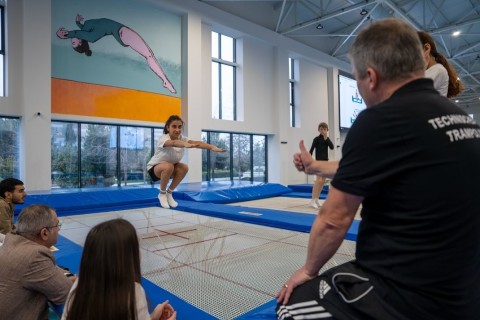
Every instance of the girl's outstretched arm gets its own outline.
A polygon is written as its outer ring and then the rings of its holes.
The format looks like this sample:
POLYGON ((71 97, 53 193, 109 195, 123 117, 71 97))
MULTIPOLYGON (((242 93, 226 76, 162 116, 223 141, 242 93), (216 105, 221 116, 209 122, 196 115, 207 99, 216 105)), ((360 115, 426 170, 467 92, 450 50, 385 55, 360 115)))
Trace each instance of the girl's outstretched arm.
POLYGON ((196 141, 190 141, 192 140, 187 141, 189 142, 180 140, 176 139, 178 140, 167 140, 163 145, 163 147, 168 147, 187 148, 194 148, 199 146, 196 143, 196 141))
POLYGON ((202 141, 197 141, 189 140, 188 142, 194 145, 195 148, 203 149, 207 149, 216 152, 224 152, 227 151, 214 145, 209 144, 202 141))

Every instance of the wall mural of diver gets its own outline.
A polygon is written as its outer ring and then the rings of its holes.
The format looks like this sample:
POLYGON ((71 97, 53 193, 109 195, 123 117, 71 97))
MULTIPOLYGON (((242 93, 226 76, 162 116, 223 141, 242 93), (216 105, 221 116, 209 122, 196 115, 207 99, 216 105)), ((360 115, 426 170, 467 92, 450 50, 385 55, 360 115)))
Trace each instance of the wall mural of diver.
POLYGON ((129 47, 139 54, 144 57, 148 66, 163 82, 163 87, 173 93, 177 92, 175 88, 168 78, 149 45, 146 42, 136 31, 114 20, 106 18, 92 19, 85 20, 79 13, 75 20, 79 30, 68 30, 64 27, 59 28, 56 33, 57 37, 61 39, 70 39, 73 49, 77 52, 88 56, 92 56, 92 50, 89 43, 93 43, 107 36, 113 36, 118 43, 125 47, 129 47))

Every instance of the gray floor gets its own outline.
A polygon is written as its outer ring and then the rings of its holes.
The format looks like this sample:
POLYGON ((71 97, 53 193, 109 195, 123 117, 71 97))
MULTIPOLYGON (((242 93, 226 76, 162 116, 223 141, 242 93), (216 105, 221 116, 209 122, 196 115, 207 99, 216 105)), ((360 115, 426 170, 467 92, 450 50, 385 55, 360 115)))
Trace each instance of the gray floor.
MULTIPOLYGON (((142 259, 142 275, 147 279, 219 319, 233 319, 273 299, 283 284, 296 269, 302 266, 305 260, 308 240, 308 234, 238 222, 156 207, 148 208, 63 217, 61 234, 79 245, 83 245, 86 236, 91 227, 103 221, 118 218, 123 218, 131 222, 136 228, 139 235, 142 259)), ((284 198, 279 197, 234 204, 264 208, 280 209, 281 206, 286 210, 316 214, 316 210, 308 207, 308 199, 284 198)), ((326 269, 353 259, 355 243, 350 241, 344 241, 338 252, 323 268, 326 269)))

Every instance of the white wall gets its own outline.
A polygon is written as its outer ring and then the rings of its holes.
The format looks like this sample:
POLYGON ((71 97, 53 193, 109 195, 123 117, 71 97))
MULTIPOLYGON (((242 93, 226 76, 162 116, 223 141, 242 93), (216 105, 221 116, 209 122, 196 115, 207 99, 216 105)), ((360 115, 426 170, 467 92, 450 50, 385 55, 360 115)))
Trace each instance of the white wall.
MULTIPOLYGON (((308 148, 317 131, 318 123, 327 120, 331 128, 331 135, 335 136, 334 125, 337 100, 331 95, 335 93, 337 67, 348 70, 348 65, 313 49, 266 29, 228 14, 195 0, 131 0, 141 1, 182 16, 182 114, 186 122, 186 134, 193 139, 200 139, 202 130, 211 130, 263 134, 268 135, 269 181, 286 184, 307 182, 305 175, 296 171, 292 164, 292 154, 298 150, 298 140, 305 139, 308 148), (240 121, 211 120, 211 53, 210 36, 212 30, 236 37, 242 53, 239 57, 240 68, 239 98, 240 121), (299 62, 299 115, 297 128, 289 128, 288 57, 294 57, 299 62)), ((16 0, 7 2, 7 46, 8 96, 0 99, 0 115, 20 116, 22 120, 21 178, 26 184, 29 191, 50 189, 50 119, 108 122, 108 119, 78 117, 50 114, 51 52, 51 13, 50 0, 16 0)), ((188 151, 186 160, 191 169, 185 181, 194 182, 201 181, 201 151, 188 151)), ((120 121, 130 125, 139 124, 145 126, 146 122, 120 121)), ((119 123, 118 119, 111 122, 119 123)))
POLYGON ((286 153, 283 160, 285 162, 281 169, 286 172, 286 176, 281 182, 285 184, 306 183, 307 179, 305 174, 297 172, 292 163, 292 156, 298 149, 299 140, 304 140, 305 146, 309 149, 311 145, 313 138, 318 135, 318 124, 321 122, 328 122, 328 104, 329 100, 328 95, 327 69, 304 59, 299 59, 298 66, 298 81, 296 85, 298 89, 297 93, 299 97, 297 107, 300 111, 300 118, 297 122, 301 125, 295 128, 284 127, 283 130, 288 131, 287 145, 285 145, 286 153))
POLYGON ((51 45, 50 32, 51 11, 48 1, 33 1, 8 1, 6 7, 7 26, 6 30, 7 50, 7 97, 0 98, 0 113, 4 115, 17 116, 21 117, 20 179, 24 181, 28 190, 50 190, 50 170, 51 166, 50 151, 50 100, 51 45))

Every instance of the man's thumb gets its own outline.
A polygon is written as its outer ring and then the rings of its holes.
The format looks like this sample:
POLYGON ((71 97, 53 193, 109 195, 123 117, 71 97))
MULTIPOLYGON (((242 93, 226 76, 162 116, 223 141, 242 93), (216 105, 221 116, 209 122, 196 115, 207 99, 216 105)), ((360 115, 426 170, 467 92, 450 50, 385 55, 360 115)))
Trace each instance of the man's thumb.
POLYGON ((304 144, 304 140, 301 140, 299 144, 300 150, 302 153, 305 152, 307 152, 306 148, 304 144))

